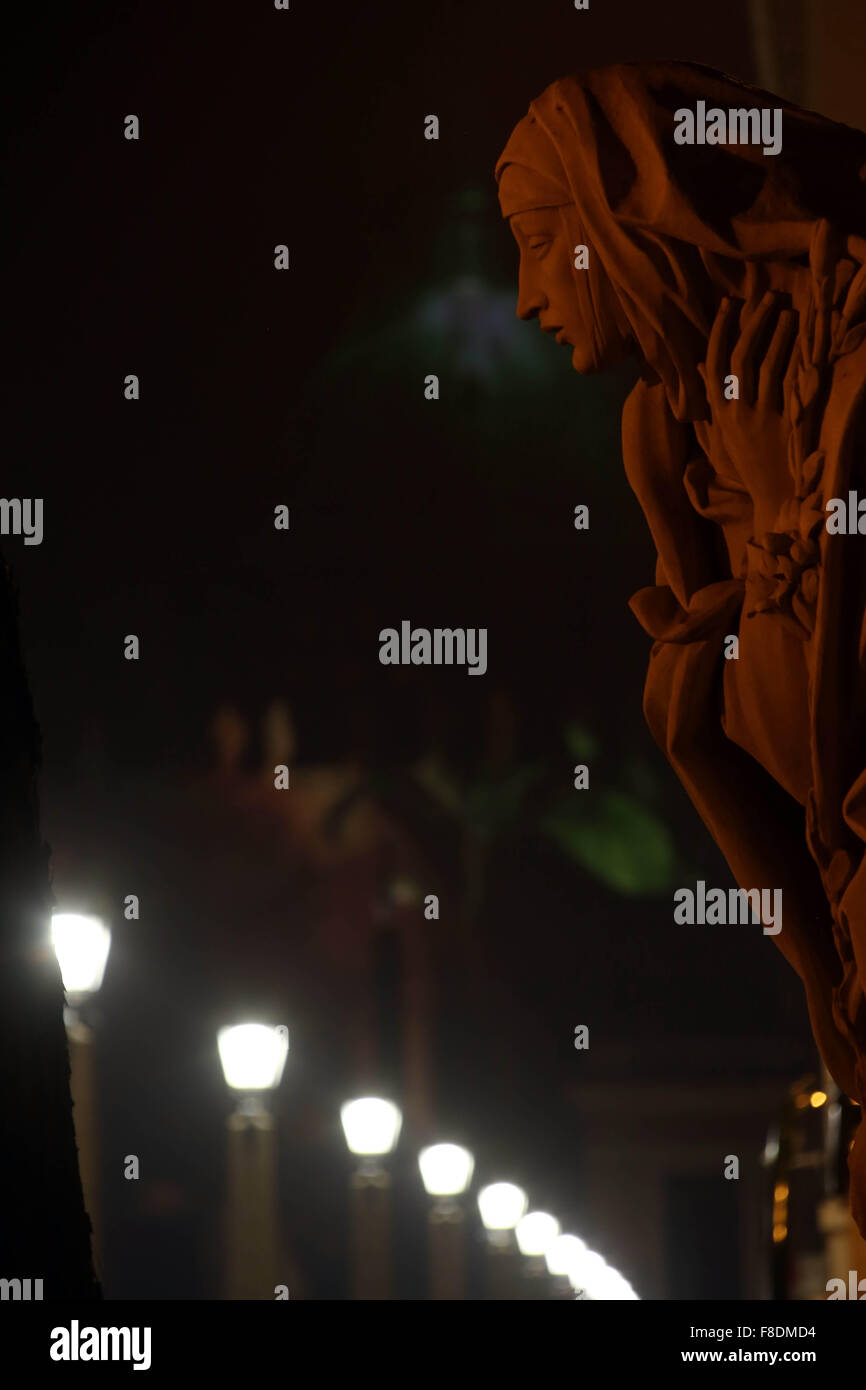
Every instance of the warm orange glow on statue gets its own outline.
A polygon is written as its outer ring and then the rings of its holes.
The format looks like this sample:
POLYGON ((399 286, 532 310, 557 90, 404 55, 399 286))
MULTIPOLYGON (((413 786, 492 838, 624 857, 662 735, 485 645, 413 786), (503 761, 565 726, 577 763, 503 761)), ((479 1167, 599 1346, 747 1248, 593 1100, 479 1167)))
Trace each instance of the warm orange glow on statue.
MULTIPOLYGON (((647 720, 743 888, 771 887, 783 890, 784 927, 774 939, 804 981, 815 1038, 838 1085, 862 1107, 866 1094, 866 534, 833 535, 825 524, 830 498, 866 497, 866 136, 695 64, 620 64, 556 82, 532 103, 496 166, 501 205, 521 249, 518 312, 570 345, 576 371, 602 371, 630 352, 641 362, 641 377, 623 408, 623 454, 627 475, 646 515, 658 553, 655 585, 634 595, 631 608, 654 641, 643 702, 647 720), (760 144, 680 144, 675 138, 676 112, 701 103, 710 108, 773 108, 781 112, 781 149, 767 155, 760 144), (727 635, 739 639, 739 659, 724 659, 727 635), (726 399, 725 382, 736 375, 740 398, 726 399)), ((852 1210, 866 1235, 866 1132, 860 1133, 850 1156, 852 1210)))

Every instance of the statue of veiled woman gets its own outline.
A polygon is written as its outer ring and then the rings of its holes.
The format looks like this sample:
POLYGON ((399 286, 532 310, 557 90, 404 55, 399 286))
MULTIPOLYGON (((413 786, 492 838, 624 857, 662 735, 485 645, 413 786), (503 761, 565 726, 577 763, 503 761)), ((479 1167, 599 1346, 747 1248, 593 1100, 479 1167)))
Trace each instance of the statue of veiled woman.
MULTIPOLYGON (((656 583, 633 596, 631 608, 653 640, 644 698, 646 719, 743 889, 782 889, 783 926, 774 940, 803 979, 816 1042, 837 1084, 862 1107, 866 1099, 866 533, 834 534, 827 524, 830 499, 866 498, 866 136, 697 64, 621 64, 557 81, 530 105, 496 165, 501 207, 520 246, 519 314, 569 345, 577 372, 602 371, 632 353, 641 372, 623 410, 623 462, 657 545, 656 583), (678 144, 682 110, 696 111, 781 110, 782 147, 775 155, 756 144, 678 144)), ((866 1235, 866 1133, 862 1125, 849 1156, 852 1212, 866 1235)))

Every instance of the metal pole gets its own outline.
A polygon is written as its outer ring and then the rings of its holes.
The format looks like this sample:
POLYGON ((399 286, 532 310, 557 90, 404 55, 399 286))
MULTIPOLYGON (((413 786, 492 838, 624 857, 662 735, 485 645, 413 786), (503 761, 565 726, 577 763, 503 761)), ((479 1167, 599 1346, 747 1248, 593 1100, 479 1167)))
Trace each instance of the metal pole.
POLYGON ((99 1153, 94 1062, 93 1030, 72 1011, 67 1012, 67 1032, 70 1062, 70 1086, 80 1174, 85 1206, 92 1226, 91 1247, 94 1266, 97 1276, 101 1278, 102 1246, 101 1211, 99 1184, 99 1153))
POLYGON ((513 1301, 521 1297, 519 1289, 519 1256, 512 1232, 488 1232, 488 1250, 487 1269, 488 1299, 513 1301))
POLYGON ((392 1297, 391 1284, 390 1178, 386 1171, 379 1168, 362 1168, 353 1173, 350 1182, 352 1241, 352 1298, 362 1300, 387 1300, 392 1297))
POLYGON ((457 1202, 439 1199, 431 1206, 429 1216, 430 1288, 430 1300, 461 1300, 465 1299, 464 1223, 462 1210, 457 1202))
POLYGON ((227 1122, 227 1198, 224 1297, 231 1300, 273 1300, 278 1272, 278 1219, 276 1195, 276 1130, 273 1118, 264 1108, 257 1110, 239 1109, 229 1116, 227 1122))

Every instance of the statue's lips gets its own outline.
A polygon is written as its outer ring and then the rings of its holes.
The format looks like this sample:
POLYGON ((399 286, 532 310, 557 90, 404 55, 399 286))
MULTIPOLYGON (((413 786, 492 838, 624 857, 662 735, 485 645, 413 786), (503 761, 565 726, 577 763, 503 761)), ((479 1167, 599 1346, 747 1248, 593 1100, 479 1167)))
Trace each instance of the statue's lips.
POLYGON ((553 324, 546 324, 540 321, 540 325, 544 333, 557 335, 555 340, 558 344, 564 341, 563 334, 564 330, 561 326, 553 324))

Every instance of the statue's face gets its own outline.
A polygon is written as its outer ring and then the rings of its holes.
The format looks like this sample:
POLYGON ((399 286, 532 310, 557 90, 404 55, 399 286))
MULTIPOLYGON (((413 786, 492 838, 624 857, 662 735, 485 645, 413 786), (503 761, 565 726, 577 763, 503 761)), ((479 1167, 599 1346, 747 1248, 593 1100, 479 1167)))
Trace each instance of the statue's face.
MULTIPOLYGON (((605 303, 594 308, 589 292, 579 295, 574 277, 590 272, 574 269, 574 248, 562 208, 552 207, 512 214, 509 221, 520 250, 519 289, 517 313, 522 320, 538 316, 542 331, 556 334, 556 343, 568 343, 572 349, 572 365, 580 374, 598 371, 620 361, 628 344, 619 315, 616 311, 612 289, 607 291, 605 303)), ((604 274, 596 278, 606 283, 604 274)))

